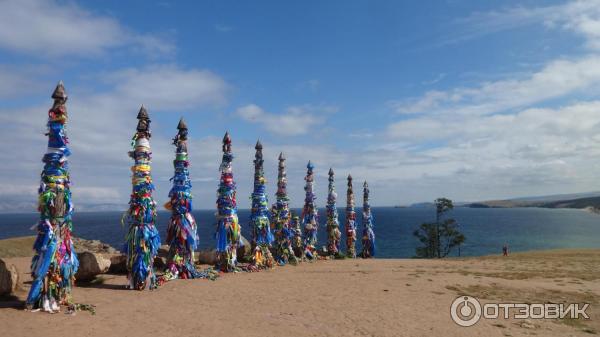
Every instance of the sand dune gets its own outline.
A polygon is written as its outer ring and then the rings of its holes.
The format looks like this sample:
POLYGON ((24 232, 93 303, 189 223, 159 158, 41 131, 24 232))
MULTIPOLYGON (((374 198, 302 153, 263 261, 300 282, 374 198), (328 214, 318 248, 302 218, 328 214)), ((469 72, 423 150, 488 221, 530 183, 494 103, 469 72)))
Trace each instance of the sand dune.
MULTIPOLYGON (((600 322, 595 314, 600 297, 600 272, 597 267, 600 260, 600 250, 566 250, 515 254, 507 258, 493 257, 438 260, 399 259, 323 261, 283 267, 257 273, 225 274, 218 281, 196 280, 171 281, 156 291, 137 292, 124 289, 125 277, 120 275, 103 275, 103 283, 77 287, 74 291, 75 302, 95 304, 98 312, 93 316, 87 312, 79 312, 74 317, 63 314, 29 313, 19 307, 26 296, 28 284, 13 300, 0 302, 0 327, 12 336, 153 336, 460 336, 523 336, 527 335, 556 336, 587 335, 600 331, 600 322), (484 302, 495 301, 542 302, 591 302, 590 320, 482 320, 472 327, 460 327, 452 321, 449 313, 451 303, 460 292, 479 297, 484 302)), ((29 258, 9 258, 22 270, 27 270, 29 258)))

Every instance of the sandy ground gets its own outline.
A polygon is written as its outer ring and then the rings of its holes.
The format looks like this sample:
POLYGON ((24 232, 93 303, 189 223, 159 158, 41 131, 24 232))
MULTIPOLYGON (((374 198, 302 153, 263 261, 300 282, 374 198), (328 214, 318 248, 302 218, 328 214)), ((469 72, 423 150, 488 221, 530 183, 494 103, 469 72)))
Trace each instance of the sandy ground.
MULTIPOLYGON (((218 281, 198 280, 180 280, 169 282, 158 290, 139 292, 124 289, 125 277, 120 275, 103 275, 103 282, 74 289, 74 301, 96 305, 97 313, 80 312, 76 315, 33 313, 22 310, 22 301, 26 296, 29 285, 25 284, 15 299, 0 301, 0 331, 6 336, 172 336, 487 336, 587 336, 600 333, 600 321, 595 314, 600 303, 600 271, 597 267, 600 260, 600 250, 567 250, 514 254, 507 258, 495 257, 437 260, 393 259, 320 261, 255 273, 225 274, 218 281), (460 294, 476 295, 482 302, 509 301, 536 303, 590 302, 590 320, 524 320, 507 319, 482 320, 472 327, 460 327, 450 319, 450 304, 460 294)), ((7 262, 17 264, 19 270, 27 270, 29 258, 8 258, 7 262)), ((30 275, 22 275, 28 281, 30 275)))

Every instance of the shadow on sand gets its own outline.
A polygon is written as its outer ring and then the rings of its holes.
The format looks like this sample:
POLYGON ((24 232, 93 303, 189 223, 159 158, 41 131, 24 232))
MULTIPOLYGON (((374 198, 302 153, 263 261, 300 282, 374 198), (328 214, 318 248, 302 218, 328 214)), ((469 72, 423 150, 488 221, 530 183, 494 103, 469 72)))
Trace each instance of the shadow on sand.
POLYGON ((1 296, 0 299, 0 309, 8 309, 23 310, 25 307, 25 301, 21 300, 16 296, 12 295, 8 295, 6 296, 1 296))
MULTIPOLYGON (((105 283, 109 280, 103 276, 100 276, 95 279, 90 281, 85 281, 87 282, 81 281, 76 283, 76 287, 83 288, 103 289, 112 290, 128 290, 124 284, 115 284, 105 283)), ((107 276, 111 276, 112 274, 103 274, 107 276)))

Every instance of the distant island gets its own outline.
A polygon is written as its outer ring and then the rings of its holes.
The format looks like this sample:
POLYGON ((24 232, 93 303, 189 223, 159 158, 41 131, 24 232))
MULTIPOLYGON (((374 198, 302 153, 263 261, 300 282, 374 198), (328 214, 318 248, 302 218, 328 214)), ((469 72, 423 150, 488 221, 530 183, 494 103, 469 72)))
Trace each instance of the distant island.
POLYGON ((525 207, 558 208, 585 209, 595 212, 599 212, 600 208, 600 192, 587 192, 589 193, 568 194, 552 195, 548 196, 528 197, 511 199, 482 201, 468 203, 464 203, 461 207, 478 208, 506 208, 525 207))
MULTIPOLYGON (((508 199, 502 199, 482 201, 468 202, 454 202, 455 207, 480 208, 512 208, 527 207, 583 209, 600 214, 600 191, 592 192, 549 195, 541 196, 523 197, 508 199)), ((419 202, 408 205, 399 205, 393 207, 395 208, 432 208, 436 206, 431 202, 419 202)))

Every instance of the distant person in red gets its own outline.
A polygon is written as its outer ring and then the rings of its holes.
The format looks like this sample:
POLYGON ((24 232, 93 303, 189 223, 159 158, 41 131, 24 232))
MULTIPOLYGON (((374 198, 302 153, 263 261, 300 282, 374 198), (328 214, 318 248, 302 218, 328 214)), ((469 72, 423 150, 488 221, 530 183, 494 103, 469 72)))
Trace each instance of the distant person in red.
POLYGON ((508 256, 508 245, 506 242, 503 246, 502 250, 503 252, 503 256, 508 256))

